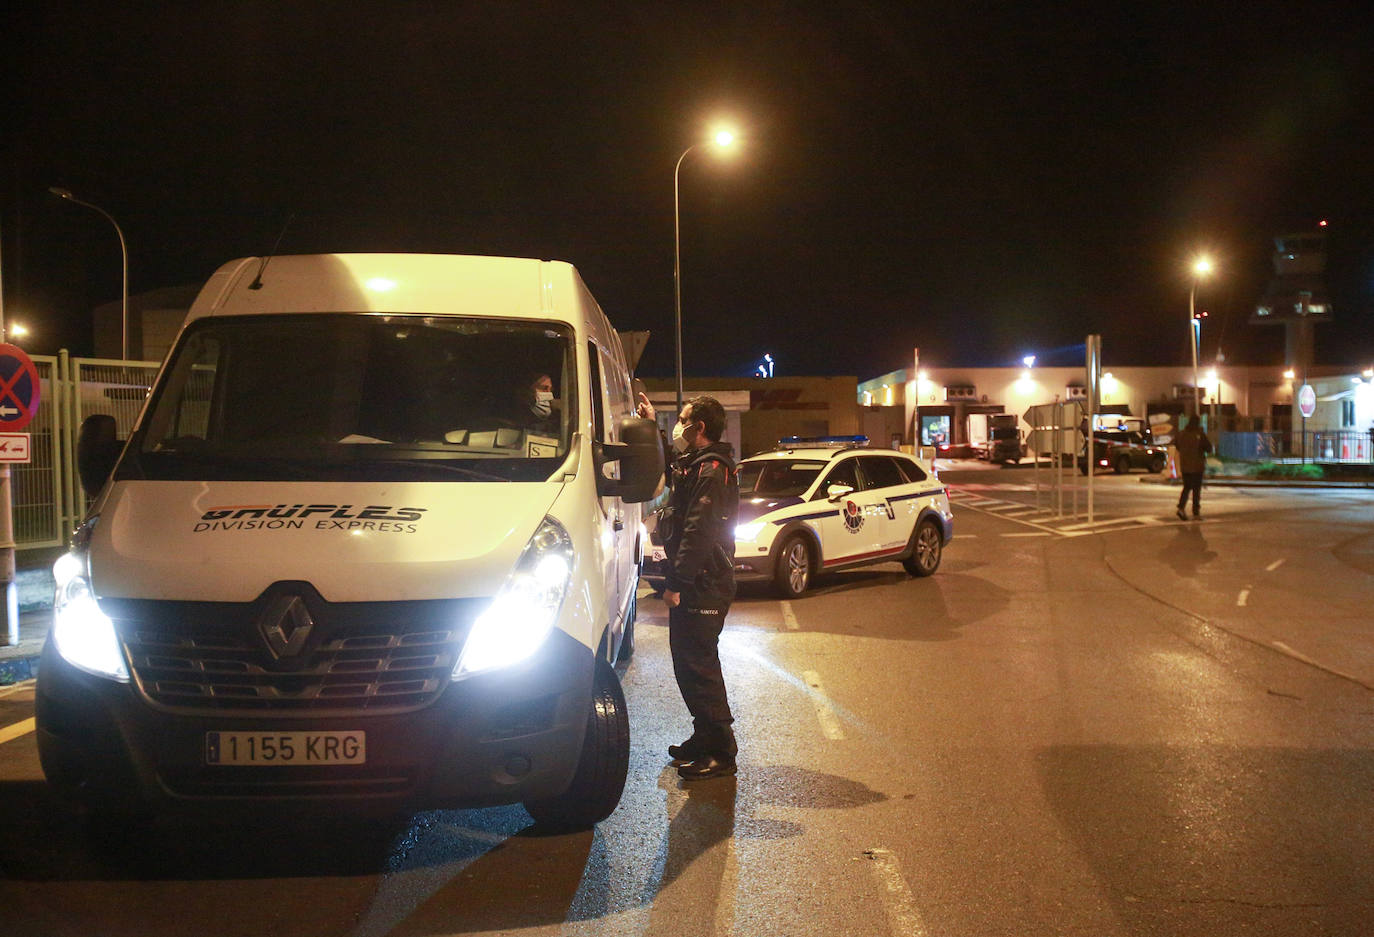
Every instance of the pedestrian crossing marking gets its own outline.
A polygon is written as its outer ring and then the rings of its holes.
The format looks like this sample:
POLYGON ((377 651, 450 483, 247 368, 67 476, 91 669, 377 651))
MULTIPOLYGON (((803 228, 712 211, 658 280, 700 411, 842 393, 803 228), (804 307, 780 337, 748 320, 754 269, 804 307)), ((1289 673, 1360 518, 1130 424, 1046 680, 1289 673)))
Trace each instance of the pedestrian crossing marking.
MULTIPOLYGON (((974 484, 969 486, 949 486, 948 496, 952 505, 977 511, 1027 526, 1036 531, 1063 537, 1074 537, 1106 532, 1161 526, 1165 522, 1153 515, 1113 516, 1096 515, 1090 523, 1082 513, 1056 515, 1052 509, 1010 500, 991 497, 981 492, 991 489, 1010 490, 1035 490, 1026 486, 1007 485, 999 486, 974 484)), ((1033 534, 1019 534, 1027 537, 1033 534)))

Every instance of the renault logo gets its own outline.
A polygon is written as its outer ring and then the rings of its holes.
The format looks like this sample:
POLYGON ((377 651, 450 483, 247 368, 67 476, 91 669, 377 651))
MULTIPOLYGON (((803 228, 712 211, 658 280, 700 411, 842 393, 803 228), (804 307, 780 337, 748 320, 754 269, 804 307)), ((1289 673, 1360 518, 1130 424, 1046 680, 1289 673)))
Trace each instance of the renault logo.
POLYGON ((258 626, 272 655, 278 659, 293 657, 301 653, 314 627, 315 623, 301 597, 296 595, 279 595, 273 599, 260 619, 258 626))

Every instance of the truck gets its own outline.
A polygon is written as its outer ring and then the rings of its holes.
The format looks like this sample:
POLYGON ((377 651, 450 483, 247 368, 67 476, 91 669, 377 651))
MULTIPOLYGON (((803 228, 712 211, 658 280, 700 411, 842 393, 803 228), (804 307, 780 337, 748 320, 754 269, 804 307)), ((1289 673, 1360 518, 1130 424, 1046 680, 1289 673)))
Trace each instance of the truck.
POLYGON ((988 414, 971 414, 967 417, 968 425, 968 441, 977 458, 990 462, 1018 464, 1024 453, 1018 417, 1014 414, 992 413, 988 414))

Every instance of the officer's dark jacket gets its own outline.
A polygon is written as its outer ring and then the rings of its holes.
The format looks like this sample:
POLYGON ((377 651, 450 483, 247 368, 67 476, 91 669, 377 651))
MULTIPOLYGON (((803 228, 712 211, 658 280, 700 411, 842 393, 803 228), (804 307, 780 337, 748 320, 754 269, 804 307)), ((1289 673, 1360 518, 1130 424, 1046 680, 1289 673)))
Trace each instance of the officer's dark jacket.
POLYGON ((668 564, 665 579, 666 590, 677 592, 692 592, 702 599, 716 598, 729 602, 734 596, 734 531, 738 510, 738 478, 730 444, 719 442, 682 456, 674 464, 668 514, 670 528, 664 540, 668 564))

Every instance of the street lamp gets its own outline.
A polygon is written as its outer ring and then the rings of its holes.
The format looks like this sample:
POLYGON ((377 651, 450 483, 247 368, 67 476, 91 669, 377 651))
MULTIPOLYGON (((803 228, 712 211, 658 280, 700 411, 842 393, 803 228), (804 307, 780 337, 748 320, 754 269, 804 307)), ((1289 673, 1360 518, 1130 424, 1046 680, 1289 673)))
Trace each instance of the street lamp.
POLYGON ((1201 414, 1198 399, 1198 349, 1200 338, 1200 325, 1195 313, 1195 297, 1199 280, 1211 273, 1213 268, 1210 259, 1204 256, 1196 259, 1192 268, 1194 274, 1190 293, 1189 308, 1190 340, 1193 374, 1193 413, 1195 420, 1201 414))
POLYGON ((681 321, 680 278, 680 227, 679 174, 682 163, 691 152, 704 145, 711 145, 722 151, 733 145, 735 137, 731 131, 722 129, 717 131, 709 141, 703 141, 693 144, 683 151, 677 162, 674 173, 674 227, 675 249, 674 265, 675 317, 676 396, 677 414, 681 413, 683 402, 682 328, 681 321))
POLYGON ((110 214, 98 206, 75 197, 71 191, 60 187, 49 187, 48 191, 57 197, 91 209, 104 216, 115 227, 120 243, 123 263, 122 270, 122 330, 122 360, 129 361, 128 326, 128 255, 126 242, 120 226, 110 214))

